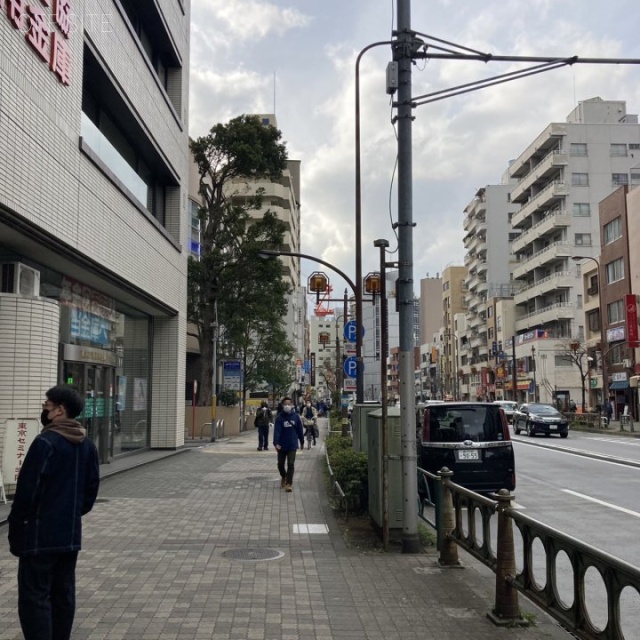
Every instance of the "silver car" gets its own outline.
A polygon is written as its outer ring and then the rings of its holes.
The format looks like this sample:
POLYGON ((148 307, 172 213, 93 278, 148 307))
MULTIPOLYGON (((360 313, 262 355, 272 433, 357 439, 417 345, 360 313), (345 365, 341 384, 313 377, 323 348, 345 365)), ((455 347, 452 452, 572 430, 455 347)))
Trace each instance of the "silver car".
POLYGON ((494 401, 494 404, 501 406, 506 416, 509 423, 513 424, 513 419, 518 407, 517 403, 513 401, 507 401, 502 400, 498 401, 494 401))

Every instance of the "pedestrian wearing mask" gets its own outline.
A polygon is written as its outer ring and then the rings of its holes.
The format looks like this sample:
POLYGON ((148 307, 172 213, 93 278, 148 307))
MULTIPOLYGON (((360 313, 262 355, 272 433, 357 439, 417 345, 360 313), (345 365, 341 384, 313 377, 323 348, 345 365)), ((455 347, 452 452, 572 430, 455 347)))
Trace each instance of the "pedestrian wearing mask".
POLYGON ((75 571, 78 552, 81 548, 81 517, 91 510, 97 497, 99 482, 99 461, 96 447, 86 436, 86 431, 75 419, 84 409, 84 400, 74 389, 63 384, 47 390, 41 417, 43 429, 30 446, 19 473, 14 500, 8 519, 9 527, 8 535, 11 554, 19 557, 18 578, 18 612, 25 640, 66 640, 70 637, 75 611, 75 571))
POLYGON ((282 411, 277 415, 274 426, 274 433, 273 444, 277 452, 277 464, 281 479, 281 485, 287 493, 292 491, 292 482, 294 473, 296 453, 299 441, 302 450, 304 441, 302 421, 300 417, 294 410, 293 401, 289 396, 282 399, 282 411))

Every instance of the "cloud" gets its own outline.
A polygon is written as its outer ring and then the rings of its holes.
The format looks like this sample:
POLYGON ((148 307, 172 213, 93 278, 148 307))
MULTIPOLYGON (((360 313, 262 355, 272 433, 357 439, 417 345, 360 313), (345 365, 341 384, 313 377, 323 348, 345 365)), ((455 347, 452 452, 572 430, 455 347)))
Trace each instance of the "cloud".
MULTIPOLYGON (((302 160, 302 251, 324 258, 354 277, 354 67, 356 54, 365 44, 390 38, 391 16, 385 10, 372 10, 365 0, 315 2, 310 0, 263 3, 208 1, 194 3, 194 45, 192 49, 191 135, 242 113, 273 111, 273 71, 277 68, 277 119, 292 158, 302 160)), ((625 99, 632 114, 640 108, 639 70, 629 66, 577 65, 418 107, 414 112, 413 151, 414 266, 416 286, 421 274, 440 272, 450 262, 459 263, 463 257, 463 211, 479 187, 500 182, 509 161, 518 156, 549 122, 563 121, 578 101, 598 95, 605 99, 625 99)), ((620 20, 620 15, 635 15, 631 0, 610 0, 606 5, 594 0, 487 0, 439 0, 434 3, 413 3, 412 27, 471 48, 496 54, 606 57, 611 56, 640 57, 633 21, 620 20)), ((397 219, 397 175, 392 179, 397 150, 388 97, 385 93, 385 68, 392 55, 388 46, 366 52, 361 65, 363 272, 376 269, 378 254, 371 244, 375 238, 386 238, 395 246, 391 220, 397 219)), ((432 60, 415 64, 412 78, 414 96, 520 68, 522 64, 432 60)), ((306 275, 317 266, 302 261, 306 275)))

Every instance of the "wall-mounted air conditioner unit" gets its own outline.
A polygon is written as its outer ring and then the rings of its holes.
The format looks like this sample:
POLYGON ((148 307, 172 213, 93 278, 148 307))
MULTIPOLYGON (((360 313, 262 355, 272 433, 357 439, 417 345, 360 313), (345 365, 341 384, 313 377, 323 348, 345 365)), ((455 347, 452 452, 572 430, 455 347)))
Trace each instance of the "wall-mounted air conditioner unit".
POLYGON ((640 376, 631 376, 629 380, 629 383, 630 387, 634 388, 638 388, 638 384, 640 379, 640 376))
POLYGON ((17 294, 25 296, 39 296, 40 288, 40 271, 19 262, 13 263, 5 263, 0 265, 0 292, 17 294))

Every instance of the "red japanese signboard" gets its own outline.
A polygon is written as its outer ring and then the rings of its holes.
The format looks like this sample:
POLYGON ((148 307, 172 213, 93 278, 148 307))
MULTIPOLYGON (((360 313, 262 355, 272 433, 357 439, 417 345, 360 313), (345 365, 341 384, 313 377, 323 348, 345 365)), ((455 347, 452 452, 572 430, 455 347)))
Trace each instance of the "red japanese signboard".
POLYGON ((5 13, 6 17, 13 28, 24 35, 25 39, 42 61, 48 64, 50 70, 62 85, 69 85, 71 81, 71 50, 67 42, 72 31, 72 21, 73 17, 71 0, 41 0, 39 4, 25 0, 0 0, 0 11, 5 13))
POLYGON ((638 319, 636 299, 636 295, 626 295, 625 298, 627 339, 630 347, 637 346, 639 338, 638 333, 638 319))

